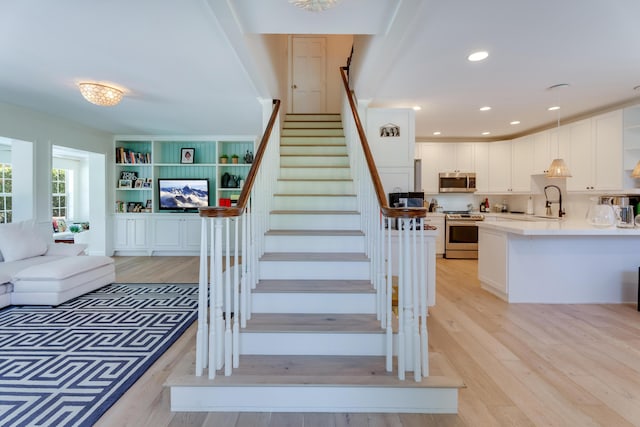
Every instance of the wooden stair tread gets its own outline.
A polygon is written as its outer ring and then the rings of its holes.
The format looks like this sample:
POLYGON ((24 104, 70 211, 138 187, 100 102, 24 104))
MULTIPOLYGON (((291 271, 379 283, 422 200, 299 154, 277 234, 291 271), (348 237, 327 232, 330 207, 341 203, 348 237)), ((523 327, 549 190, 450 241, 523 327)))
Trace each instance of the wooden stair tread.
POLYGON ((274 214, 283 214, 306 215, 360 215, 360 213, 356 211, 336 210, 274 210, 269 213, 274 214))
POLYGON ((267 252, 260 257, 260 261, 341 261, 345 262, 358 261, 369 261, 365 253, 321 252, 267 252))
POLYGON ((317 230, 313 229, 305 230, 292 230, 280 229, 278 230, 270 230, 265 233, 267 235, 295 236, 360 236, 364 236, 363 232, 359 230, 317 230))
POLYGON ((441 362, 449 365, 439 353, 430 353, 430 367, 433 374, 416 383, 409 372, 405 381, 398 380, 394 361, 394 371, 390 373, 385 370, 384 356, 281 356, 241 355, 239 367, 234 369, 232 376, 224 376, 220 370, 213 381, 205 375, 198 377, 193 375, 195 367, 195 352, 191 351, 180 361, 164 385, 177 386, 242 386, 259 385, 282 386, 292 385, 305 386, 346 386, 367 387, 440 388, 465 388, 464 381, 448 366, 440 367, 441 362))
POLYGON ((375 314, 330 314, 322 313, 318 314, 312 313, 253 313, 251 319, 247 321, 247 326, 243 330, 244 333, 257 332, 298 333, 384 333, 375 314))
POLYGON ((347 169, 351 167, 348 165, 334 165, 336 166, 328 165, 310 165, 306 166, 294 165, 281 165, 280 168, 283 169, 295 168, 304 169, 309 169, 314 168, 325 169, 329 168, 334 169, 342 168, 347 169))
MULTIPOLYGON (((345 193, 341 194, 331 193, 274 193, 274 197, 357 197, 357 194, 349 194, 345 193)), ((304 212, 309 212, 305 210, 304 212)))
POLYGON ((282 154, 281 152, 280 157, 348 157, 348 154, 340 154, 316 153, 294 154, 282 154))
POLYGON ((309 182, 353 182, 353 178, 278 178, 278 181, 285 181, 302 182, 300 181, 309 182))
POLYGON ((364 280, 260 280, 257 285, 253 293, 348 293, 376 293, 370 281, 364 280))

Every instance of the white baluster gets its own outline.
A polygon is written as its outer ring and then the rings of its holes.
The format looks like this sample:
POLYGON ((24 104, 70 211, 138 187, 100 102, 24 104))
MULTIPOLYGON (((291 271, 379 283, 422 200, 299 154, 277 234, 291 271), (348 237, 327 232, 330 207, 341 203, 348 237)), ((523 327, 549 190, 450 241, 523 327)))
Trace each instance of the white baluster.
POLYGON ((424 219, 420 218, 420 249, 419 264, 421 268, 420 277, 421 310, 420 314, 421 320, 421 326, 420 330, 421 334, 421 350, 422 372, 423 376, 428 376, 429 372, 428 338, 427 323, 428 297, 427 292, 426 263, 431 261, 430 257, 428 262, 425 251, 424 226, 424 219))
POLYGON ((238 222, 242 217, 237 217, 234 221, 234 266, 233 289, 234 294, 233 303, 234 306, 233 311, 234 314, 233 319, 233 330, 232 328, 233 336, 233 367, 236 368, 239 366, 239 314, 239 303, 240 294, 239 290, 240 282, 241 265, 239 263, 239 237, 238 230, 239 232, 238 222))
POLYGON ((224 347, 224 359, 225 375, 228 376, 232 374, 232 335, 231 324, 232 320, 231 305, 231 297, 232 293, 231 286, 231 265, 230 261, 231 257, 230 240, 230 229, 229 218, 225 218, 224 220, 226 252, 225 261, 224 289, 225 303, 225 324, 224 347))
POLYGON ((412 326, 413 334, 412 340, 413 350, 413 355, 414 375, 415 381, 421 381, 421 362, 422 360, 420 356, 421 347, 420 342, 419 319, 418 315, 419 311, 419 286, 418 265, 417 238, 417 233, 419 233, 417 226, 417 220, 413 219, 408 221, 410 223, 414 225, 410 227, 411 233, 411 254, 412 278, 411 282, 412 296, 413 318, 412 326))
POLYGON ((399 241, 398 278, 398 289, 397 293, 398 297, 398 349, 397 353, 398 369, 398 377, 401 381, 405 379, 405 357, 406 352, 405 341, 405 313, 406 309, 405 304, 405 273, 407 269, 405 267, 405 261, 406 253, 404 244, 405 238, 402 227, 398 232, 399 241))
POLYGON ((386 218, 388 230, 386 234, 387 238, 387 265, 386 288, 386 304, 388 312, 386 323, 386 370, 391 373, 393 369, 393 347, 392 310, 393 281, 392 280, 392 259, 393 255, 391 249, 391 226, 392 218, 386 218))
POLYGON ((208 326, 207 318, 208 312, 208 291, 207 250, 207 219, 203 217, 201 220, 201 237, 200 254, 199 277, 198 312, 198 324, 196 336, 196 366, 195 371, 197 376, 202 376, 204 368, 207 366, 207 348, 208 326))

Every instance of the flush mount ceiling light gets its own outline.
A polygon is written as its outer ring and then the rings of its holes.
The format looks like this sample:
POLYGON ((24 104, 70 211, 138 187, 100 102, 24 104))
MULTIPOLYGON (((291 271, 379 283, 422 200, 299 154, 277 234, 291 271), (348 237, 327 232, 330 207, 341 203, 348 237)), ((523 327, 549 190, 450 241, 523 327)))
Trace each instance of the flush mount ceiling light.
POLYGON ((296 6, 308 11, 317 12, 323 11, 333 7, 340 1, 338 0, 289 0, 289 3, 296 6))
POLYGON ((511 121, 510 124, 511 125, 519 125, 521 122, 517 120, 513 120, 515 121, 511 121))
MULTIPOLYGON (((553 159, 551 164, 545 177, 552 178, 563 178, 572 177, 571 173, 568 167, 564 161, 559 155, 560 144, 558 142, 557 147, 557 158, 553 159)), ((559 89, 564 88, 570 86, 566 83, 553 85, 547 89, 551 90, 555 90, 559 100, 559 89)), ((559 108, 559 101, 557 105, 548 109, 550 111, 558 111, 557 116, 557 127, 559 132, 560 124, 560 118, 559 114, 560 106, 559 108)))
POLYGON ((489 56, 488 52, 484 51, 480 51, 470 54, 467 58, 468 60, 472 62, 476 62, 481 61, 485 59, 489 56))
POLYGON ((101 106, 115 106, 121 101, 124 94, 121 89, 106 84, 91 82, 83 82, 78 83, 79 89, 84 98, 89 102, 101 106))
POLYGON ((484 106, 480 108, 480 111, 487 111, 491 110, 491 107, 489 106, 484 106))

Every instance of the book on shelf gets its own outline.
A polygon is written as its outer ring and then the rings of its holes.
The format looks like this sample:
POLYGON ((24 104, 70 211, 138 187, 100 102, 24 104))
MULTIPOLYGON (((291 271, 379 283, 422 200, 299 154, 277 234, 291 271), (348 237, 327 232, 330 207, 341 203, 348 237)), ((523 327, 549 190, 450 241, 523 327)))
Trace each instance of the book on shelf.
POLYGON ((147 152, 146 153, 138 152, 120 147, 116 147, 115 152, 116 159, 116 163, 121 164, 142 164, 151 163, 151 153, 147 152))

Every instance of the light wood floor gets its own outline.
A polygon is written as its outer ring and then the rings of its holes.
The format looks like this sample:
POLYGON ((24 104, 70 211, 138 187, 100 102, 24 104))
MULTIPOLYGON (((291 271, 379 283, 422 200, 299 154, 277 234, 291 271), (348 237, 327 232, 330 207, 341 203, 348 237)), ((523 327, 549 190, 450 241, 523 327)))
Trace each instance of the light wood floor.
MULTIPOLYGON (((429 318, 430 350, 440 352, 458 372, 468 386, 459 393, 459 415, 266 413, 170 413, 169 408, 169 391, 161 386, 171 370, 184 354, 195 346, 195 328, 191 328, 100 420, 99 426, 237 426, 320 426, 324 427, 355 426, 407 426, 640 426, 640 314, 634 305, 571 305, 507 304, 481 289, 477 280, 476 260, 437 260, 437 300, 429 318)), ((117 282, 197 282, 198 259, 189 257, 117 257, 117 282)))

